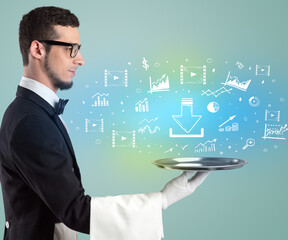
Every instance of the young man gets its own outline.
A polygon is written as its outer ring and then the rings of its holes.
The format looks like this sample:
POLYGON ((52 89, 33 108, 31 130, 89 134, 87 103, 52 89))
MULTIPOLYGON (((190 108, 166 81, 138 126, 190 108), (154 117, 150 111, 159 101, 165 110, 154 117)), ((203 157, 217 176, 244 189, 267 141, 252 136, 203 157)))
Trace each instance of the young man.
POLYGON ((20 22, 19 35, 20 48, 23 60, 24 70, 22 78, 17 90, 16 98, 7 109, 4 115, 0 131, 0 174, 6 219, 4 239, 15 240, 58 240, 72 240, 77 239, 76 231, 90 234, 91 239, 159 240, 162 235, 162 209, 166 209, 171 204, 190 194, 201 184, 208 174, 204 173, 197 173, 190 179, 192 172, 186 172, 169 182, 161 192, 155 193, 116 196, 114 197, 92 198, 84 193, 79 169, 70 139, 60 116, 67 101, 59 100, 56 94, 59 89, 69 89, 73 84, 72 79, 75 75, 77 68, 85 63, 80 51, 81 44, 78 31, 79 23, 77 17, 68 10, 54 7, 41 7, 33 10, 24 16, 20 22))

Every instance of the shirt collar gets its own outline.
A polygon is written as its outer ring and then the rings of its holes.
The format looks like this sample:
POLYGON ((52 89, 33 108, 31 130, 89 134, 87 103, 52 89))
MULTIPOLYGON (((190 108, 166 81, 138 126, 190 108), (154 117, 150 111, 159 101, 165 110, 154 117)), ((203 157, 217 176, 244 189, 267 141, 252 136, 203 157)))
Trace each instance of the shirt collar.
POLYGON ((33 79, 22 76, 19 86, 23 87, 32 91, 38 95, 51 105, 54 108, 57 103, 58 103, 59 99, 59 97, 49 88, 43 84, 33 79))

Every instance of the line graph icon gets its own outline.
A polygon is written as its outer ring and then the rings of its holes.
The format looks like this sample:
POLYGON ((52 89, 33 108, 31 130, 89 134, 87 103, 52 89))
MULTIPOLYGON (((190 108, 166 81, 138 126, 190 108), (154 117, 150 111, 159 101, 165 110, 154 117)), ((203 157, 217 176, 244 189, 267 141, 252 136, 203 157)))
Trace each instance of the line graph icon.
POLYGON ((227 85, 228 86, 236 88, 242 91, 247 91, 248 88, 251 82, 251 78, 250 80, 240 82, 238 78, 239 77, 233 76, 230 75, 230 71, 229 70, 225 83, 221 83, 225 86, 227 85))
POLYGON ((157 81, 152 81, 150 76, 150 79, 149 77, 150 85, 150 91, 147 92, 150 93, 164 91, 170 91, 169 79, 167 75, 166 77, 166 74, 163 74, 160 79, 155 80, 157 81))
POLYGON ((148 133, 149 132, 151 134, 153 134, 157 132, 157 130, 160 131, 160 127, 157 126, 152 130, 150 126, 148 125, 147 124, 144 128, 140 127, 138 130, 139 133, 144 134, 146 131, 146 129, 148 133))
POLYGON ((220 95, 226 92, 230 94, 230 91, 232 91, 231 87, 230 89, 226 89, 225 87, 222 87, 217 90, 215 91, 214 92, 209 89, 206 91, 202 90, 202 92, 201 96, 205 95, 208 96, 212 95, 217 98, 220 95))
POLYGON ((142 120, 138 125, 140 126, 138 130, 139 133, 143 134, 147 132, 151 133, 149 134, 154 134, 158 131, 160 131, 160 127, 155 123, 158 119, 159 118, 155 118, 148 121, 147 119, 142 120))
POLYGON ((283 125, 265 124, 265 127, 263 139, 273 139, 286 140, 285 136, 284 138, 284 134, 287 130, 288 132, 287 124, 283 125))
POLYGON ((200 153, 203 152, 215 152, 216 150, 215 143, 217 140, 218 139, 214 139, 210 141, 209 140, 204 143, 201 143, 197 145, 194 149, 194 152, 200 153))

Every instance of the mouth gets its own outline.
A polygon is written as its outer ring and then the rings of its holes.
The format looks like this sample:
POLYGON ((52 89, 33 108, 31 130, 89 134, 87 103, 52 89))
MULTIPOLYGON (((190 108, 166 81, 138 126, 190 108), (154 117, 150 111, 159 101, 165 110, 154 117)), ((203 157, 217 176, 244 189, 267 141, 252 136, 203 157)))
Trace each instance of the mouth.
POLYGON ((69 70, 69 71, 72 75, 73 78, 75 76, 76 70, 69 70))

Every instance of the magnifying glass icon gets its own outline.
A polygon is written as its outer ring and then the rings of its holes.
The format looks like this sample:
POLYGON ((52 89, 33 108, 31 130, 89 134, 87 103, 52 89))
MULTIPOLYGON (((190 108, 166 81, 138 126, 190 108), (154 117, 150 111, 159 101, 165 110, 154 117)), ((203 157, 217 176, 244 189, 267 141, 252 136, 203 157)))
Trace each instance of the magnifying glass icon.
POLYGON ((255 140, 253 138, 249 138, 248 140, 247 138, 246 144, 242 149, 244 150, 248 147, 253 147, 255 144, 255 140))

